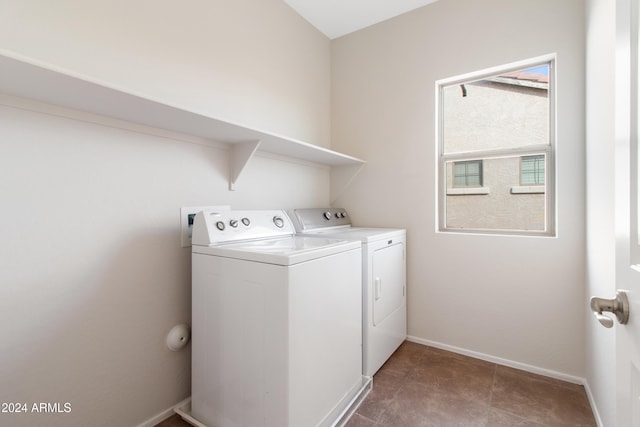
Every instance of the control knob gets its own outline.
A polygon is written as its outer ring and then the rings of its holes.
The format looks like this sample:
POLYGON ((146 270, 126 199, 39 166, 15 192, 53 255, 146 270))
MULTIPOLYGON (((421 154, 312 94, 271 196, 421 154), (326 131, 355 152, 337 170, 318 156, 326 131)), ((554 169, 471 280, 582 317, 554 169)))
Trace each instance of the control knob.
POLYGON ((223 221, 217 221, 216 224, 217 229, 221 231, 223 231, 225 229, 225 225, 223 221))
POLYGON ((232 219, 229 221, 229 225, 233 228, 237 228, 238 226, 238 220, 236 219, 232 219))
POLYGON ((245 217, 241 219, 242 224, 246 226, 249 226, 250 225, 250 221, 249 218, 245 217))
POLYGON ((273 219, 274 224, 279 228, 283 228, 284 226, 284 222, 283 218, 278 216, 274 216, 273 219))
POLYGON ((327 211, 326 210, 323 214, 323 216, 326 220, 330 220, 332 217, 332 216, 331 212, 327 211))

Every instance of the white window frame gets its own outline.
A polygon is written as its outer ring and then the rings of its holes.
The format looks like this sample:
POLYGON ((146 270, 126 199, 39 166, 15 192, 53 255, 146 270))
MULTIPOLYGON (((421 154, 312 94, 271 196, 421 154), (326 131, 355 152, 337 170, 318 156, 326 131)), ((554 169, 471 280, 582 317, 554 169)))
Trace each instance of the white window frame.
POLYGON ((556 164, 555 160, 556 142, 556 54, 551 54, 542 56, 495 67, 450 78, 442 79, 435 82, 436 98, 436 157, 437 161, 436 170, 437 200, 436 231, 446 233, 488 234, 556 237, 557 232, 556 221, 556 164), (466 84, 501 74, 548 64, 549 66, 548 101, 549 105, 549 127, 548 144, 503 149, 483 150, 444 154, 443 124, 444 116, 442 109, 445 87, 466 84), (545 192, 545 226, 543 231, 490 229, 463 229, 446 227, 447 174, 446 167, 448 162, 535 155, 544 154, 546 159, 545 192))

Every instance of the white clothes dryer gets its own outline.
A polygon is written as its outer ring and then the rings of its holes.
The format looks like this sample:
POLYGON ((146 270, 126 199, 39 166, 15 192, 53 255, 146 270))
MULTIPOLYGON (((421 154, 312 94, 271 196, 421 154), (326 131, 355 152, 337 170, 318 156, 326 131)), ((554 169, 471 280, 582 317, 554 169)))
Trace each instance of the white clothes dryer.
POLYGON ((362 292, 363 314, 363 374, 368 377, 372 377, 407 337, 406 320, 406 230, 402 229, 353 227, 349 216, 345 209, 337 208, 291 209, 288 213, 296 229, 298 236, 312 236, 324 238, 335 238, 362 242, 362 292))
POLYGON ((192 416, 205 425, 219 427, 235 426, 270 427, 332 426, 344 421, 370 388, 370 380, 362 375, 362 351, 360 242, 298 236, 285 212, 280 210, 248 211, 229 211, 222 212, 204 211, 195 216, 192 241, 192 416))

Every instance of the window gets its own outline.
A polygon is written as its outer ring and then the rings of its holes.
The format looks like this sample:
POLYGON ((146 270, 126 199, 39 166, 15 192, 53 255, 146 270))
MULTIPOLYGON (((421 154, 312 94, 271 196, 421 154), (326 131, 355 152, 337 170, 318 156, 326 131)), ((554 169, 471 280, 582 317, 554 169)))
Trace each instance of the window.
POLYGON ((537 185, 544 185, 545 161, 544 155, 537 155, 533 156, 524 156, 521 158, 520 177, 520 183, 522 186, 537 185))
POLYGON ((474 161, 454 162, 454 167, 453 187, 482 187, 482 160, 472 160, 474 161))
POLYGON ((554 186, 554 57, 549 56, 437 82, 438 96, 438 139, 439 149, 438 172, 438 226, 440 231, 538 235, 554 236, 555 195, 554 186))

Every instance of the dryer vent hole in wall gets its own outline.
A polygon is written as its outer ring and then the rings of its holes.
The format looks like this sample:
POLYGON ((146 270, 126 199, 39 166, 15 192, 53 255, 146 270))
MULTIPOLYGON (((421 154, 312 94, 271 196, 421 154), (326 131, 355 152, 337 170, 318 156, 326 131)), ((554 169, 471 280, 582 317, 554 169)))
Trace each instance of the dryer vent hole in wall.
POLYGON ((190 340, 191 333, 189 325, 185 324, 180 324, 173 327, 168 334, 166 340, 166 344, 168 348, 172 351, 177 351, 181 350, 186 347, 190 340))

